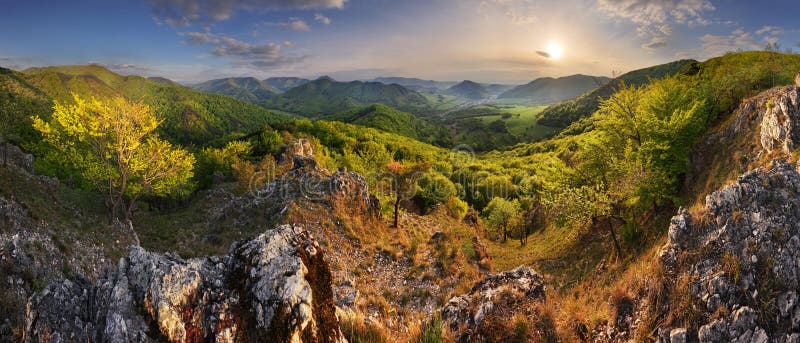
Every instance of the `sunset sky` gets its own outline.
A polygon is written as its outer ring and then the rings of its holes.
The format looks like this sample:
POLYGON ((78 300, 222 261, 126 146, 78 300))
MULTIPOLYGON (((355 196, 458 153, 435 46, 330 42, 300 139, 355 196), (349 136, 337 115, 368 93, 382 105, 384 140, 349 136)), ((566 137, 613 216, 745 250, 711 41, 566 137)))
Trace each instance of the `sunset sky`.
POLYGON ((800 13, 800 1, 614 0, 572 0, 550 1, 520 0, 237 0, 72 1, 0 1, 0 65, 16 69, 45 65, 97 63, 120 73, 166 77, 185 83, 230 76, 289 76, 316 77, 327 74, 338 80, 367 79, 379 76, 403 76, 442 80, 473 80, 487 82, 521 83, 543 76, 560 76, 578 73, 607 75, 683 58, 704 59, 738 49, 762 49, 769 42, 778 42, 783 49, 790 48, 800 51, 800 25, 795 17, 800 13), (562 52, 555 59, 554 49, 562 52))

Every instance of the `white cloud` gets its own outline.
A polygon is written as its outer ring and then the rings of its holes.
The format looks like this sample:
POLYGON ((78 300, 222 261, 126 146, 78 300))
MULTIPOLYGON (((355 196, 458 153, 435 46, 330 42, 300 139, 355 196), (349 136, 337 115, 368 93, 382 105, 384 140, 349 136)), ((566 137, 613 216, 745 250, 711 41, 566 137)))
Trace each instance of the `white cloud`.
POLYGON ((700 37, 704 51, 710 56, 718 56, 730 51, 743 50, 752 50, 759 49, 759 46, 756 42, 754 35, 741 29, 736 29, 728 35, 717 35, 707 34, 700 37))
POLYGON ((316 14, 315 15, 315 19, 325 25, 329 25, 332 23, 331 19, 324 15, 319 13, 318 13, 316 14))
POLYGON ((245 66, 250 66, 261 68, 284 66, 292 65, 300 62, 304 60, 305 56, 289 56, 282 54, 282 47, 290 47, 294 44, 286 40, 281 44, 268 43, 264 44, 254 44, 231 37, 206 31, 207 32, 184 32, 179 34, 187 38, 185 43, 196 45, 210 45, 212 54, 217 56, 230 58, 234 59, 233 64, 238 67, 245 66))
POLYGON ((229 19, 237 10, 246 10, 253 11, 264 10, 287 9, 342 8, 348 0, 148 0, 155 19, 173 26, 185 26, 193 23, 207 21, 221 21, 229 19))
POLYGON ((669 42, 669 38, 666 36, 655 36, 647 43, 643 44, 642 47, 643 48, 647 50, 653 50, 663 48, 667 46, 669 42))
POLYGON ((308 24, 304 21, 298 18, 290 18, 289 21, 280 24, 280 26, 293 30, 298 31, 311 31, 311 30, 308 24))
POLYGON ((599 9, 612 17, 632 21, 637 27, 637 32, 642 36, 651 40, 641 46, 646 49, 651 49, 665 46, 672 33, 672 23, 685 24, 690 26, 707 25, 711 22, 703 17, 704 12, 716 10, 709 0, 597 0, 599 9))

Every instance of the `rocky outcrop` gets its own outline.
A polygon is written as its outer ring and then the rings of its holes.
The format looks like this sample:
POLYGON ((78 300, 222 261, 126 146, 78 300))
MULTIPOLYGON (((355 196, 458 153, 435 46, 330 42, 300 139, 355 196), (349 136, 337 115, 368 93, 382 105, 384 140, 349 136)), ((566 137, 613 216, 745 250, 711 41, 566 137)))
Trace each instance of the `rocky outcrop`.
MULTIPOLYGON (((702 342, 765 342, 769 341, 794 342, 800 337, 800 304, 797 293, 800 288, 800 192, 800 174, 795 166, 781 160, 774 160, 770 166, 756 169, 743 175, 734 183, 707 196, 703 213, 692 215, 683 209, 671 221, 667 244, 660 250, 659 257, 666 274, 666 279, 674 282, 673 292, 687 291, 688 303, 699 313, 687 321, 693 325, 687 329, 689 340, 698 339, 702 342)), ((666 328, 661 331, 661 340, 669 343, 671 334, 680 332, 666 328)))
POLYGON ((260 342, 343 342, 335 312, 335 306, 331 286, 331 274, 321 249, 310 235, 301 227, 284 225, 251 240, 234 243, 226 256, 184 260, 174 255, 151 253, 137 247, 132 247, 129 256, 120 260, 118 268, 94 283, 83 280, 57 282, 31 297, 27 306, 24 341, 28 342, 55 341, 147 342, 152 341, 189 342, 237 342, 241 341, 260 342))
POLYGON ((766 108, 763 113, 760 125, 760 142, 763 149, 767 151, 776 150, 780 150, 785 153, 790 154, 797 146, 800 141, 800 127, 797 126, 800 121, 800 88, 796 87, 786 87, 783 91, 778 92, 768 99, 766 103, 766 108))
POLYGON ((457 342, 493 341, 507 337, 498 336, 498 327, 506 326, 502 322, 511 320, 515 313, 531 315, 531 304, 545 301, 544 281, 541 276, 527 267, 519 267, 512 270, 488 276, 473 286, 469 293, 451 298, 440 311, 444 323, 457 342))

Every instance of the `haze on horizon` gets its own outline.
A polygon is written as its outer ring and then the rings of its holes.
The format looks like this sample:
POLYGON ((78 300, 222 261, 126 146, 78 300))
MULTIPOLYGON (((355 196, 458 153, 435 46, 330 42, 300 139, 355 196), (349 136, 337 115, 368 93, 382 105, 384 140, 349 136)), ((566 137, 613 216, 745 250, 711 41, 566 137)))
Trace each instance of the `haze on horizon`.
POLYGON ((339 80, 368 79, 380 76, 400 76, 439 80, 473 80, 483 82, 522 83, 543 76, 561 76, 579 73, 604 76, 683 58, 706 59, 729 51, 762 49, 767 43, 777 43, 784 49, 799 49, 800 31, 793 14, 800 11, 800 2, 785 0, 754 3, 746 0, 721 1, 699 0, 565 0, 560 2, 528 0, 436 0, 432 1, 348 0, 161 0, 117 3, 93 0, 79 4, 36 0, 28 1, 3 1, 0 19, 0 66, 19 69, 35 66, 70 64, 99 64, 122 74, 165 77, 185 83, 232 76, 296 76, 314 78, 325 74, 339 80))

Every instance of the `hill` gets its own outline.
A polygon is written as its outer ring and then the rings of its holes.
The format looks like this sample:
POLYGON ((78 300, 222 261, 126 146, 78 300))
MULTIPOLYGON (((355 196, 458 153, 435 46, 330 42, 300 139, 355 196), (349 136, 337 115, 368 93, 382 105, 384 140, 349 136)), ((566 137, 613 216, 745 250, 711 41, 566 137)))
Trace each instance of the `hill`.
POLYGON ((396 77, 379 77, 370 81, 388 84, 397 84, 415 91, 421 92, 438 93, 456 84, 455 82, 440 81, 419 79, 420 78, 396 77))
POLYGON ((385 84, 377 82, 364 82, 360 81, 344 82, 338 82, 329 77, 321 77, 321 78, 294 88, 275 98, 265 102, 265 106, 309 117, 314 117, 356 109, 372 103, 380 103, 399 110, 413 112, 431 109, 435 106, 429 98, 418 92, 413 91, 396 84, 385 84))
POLYGON ((420 119, 412 114, 393 109, 385 105, 379 104, 374 104, 358 109, 323 117, 320 119, 330 120, 334 120, 378 129, 386 132, 398 134, 404 136, 425 142, 441 145, 447 140, 449 133, 445 127, 429 123, 427 121, 420 119))
POLYGON ((547 104, 561 101, 573 98, 585 92, 603 85, 610 80, 609 78, 583 75, 578 74, 569 76, 557 78, 546 77, 537 79, 527 84, 515 87, 499 95, 498 98, 503 99, 525 99, 538 104, 547 104))
POLYGON ((676 74, 688 69, 688 67, 698 62, 693 60, 680 60, 673 62, 632 71, 622 75, 610 81, 588 93, 581 95, 574 99, 550 106, 540 114, 540 123, 551 126, 561 127, 565 127, 579 119, 588 117, 597 110, 599 103, 599 98, 607 98, 613 94, 623 83, 629 85, 642 85, 646 83, 651 79, 655 79, 676 74))
POLYGON ((167 78, 161 77, 148 77, 149 80, 159 83, 169 85, 179 85, 179 84, 167 78))
POLYGON ((193 86, 193 88, 203 92, 227 95, 245 101, 258 104, 275 96, 282 91, 266 83, 252 77, 242 77, 240 78, 226 78, 207 81, 193 86))
POLYGON ((490 92, 482 85, 472 81, 465 80, 447 89, 444 93, 474 100, 486 99, 490 96, 490 92))
POLYGON ((302 85, 311 81, 307 79, 295 77, 272 77, 267 79, 263 80, 263 82, 283 92, 295 87, 302 85))
MULTIPOLYGON (((184 86, 163 84, 138 76, 122 76, 102 67, 101 66, 64 66, 33 68, 26 70, 17 76, 39 93, 44 94, 46 99, 64 102, 71 102, 73 93, 84 97, 93 96, 106 97, 119 95, 131 99, 142 100, 147 104, 155 107, 164 121, 160 129, 165 137, 171 141, 186 144, 208 145, 258 130, 261 126, 287 120, 288 116, 270 111, 261 107, 223 95, 203 93, 184 86)), ((51 108, 44 113, 52 112, 51 108)))

